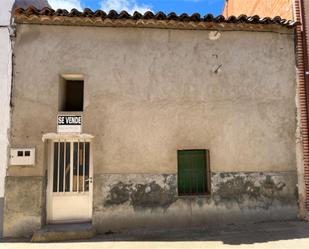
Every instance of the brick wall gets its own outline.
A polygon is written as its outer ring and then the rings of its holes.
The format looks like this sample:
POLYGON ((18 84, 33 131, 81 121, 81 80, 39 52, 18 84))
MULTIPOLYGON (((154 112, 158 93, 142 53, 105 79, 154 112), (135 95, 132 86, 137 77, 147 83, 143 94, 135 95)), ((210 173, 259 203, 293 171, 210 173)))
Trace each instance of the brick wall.
MULTIPOLYGON (((306 208, 307 197, 306 195, 307 191, 307 187, 306 174, 309 164, 309 152, 308 147, 309 143, 308 130, 307 102, 306 83, 305 84, 304 70, 305 70, 304 66, 303 45, 302 32, 302 28, 299 24, 296 29, 296 37, 295 41, 296 49, 296 60, 298 72, 298 93, 299 101, 300 123, 300 130, 302 145, 302 153, 303 161, 302 159, 303 168, 299 172, 298 187, 299 185, 299 202, 300 212, 302 219, 305 215, 303 213, 303 209, 306 208)), ((295 0, 295 4, 294 8, 295 14, 295 20, 301 22, 301 5, 300 0, 295 0)))
MULTIPOLYGON (((305 187, 305 207, 308 212, 309 210, 309 142, 308 140, 306 144, 304 141, 304 167, 305 187)), ((302 23, 307 26, 302 30, 306 31, 306 35, 304 38, 308 46, 309 42, 308 36, 309 28, 309 2, 307 0, 303 1, 304 7, 303 5, 305 15, 304 18, 299 20, 304 22, 302 23)), ((308 72, 309 64, 308 57, 306 61, 304 57, 303 64, 300 64, 300 68, 303 70, 307 70, 308 72)), ((306 99, 308 99, 308 93, 309 87, 308 85, 309 81, 309 75, 304 74, 304 82, 307 86, 306 87, 307 94, 306 95, 306 99), (307 83, 305 79, 305 78, 307 78, 307 83)), ((308 121, 308 105, 307 107, 307 123, 308 121)), ((308 56, 309 54, 309 47, 307 46, 308 56)), ((300 27, 297 33, 301 33, 300 27)), ((305 135, 309 136, 308 133, 308 129, 305 135)), ((308 127, 308 122, 307 125, 308 127)))
MULTIPOLYGON (((307 0, 304 1, 305 13, 306 26, 307 36, 307 45, 309 40, 309 38, 308 40, 309 36, 309 1, 307 0)), ((308 49, 308 55, 309 53, 309 46, 307 47, 308 49)))
POLYGON ((264 17, 272 17, 279 16, 289 20, 293 19, 293 7, 292 0, 226 0, 225 6, 223 14, 225 16, 229 16, 233 15, 238 16, 242 14, 249 15, 247 16, 258 15, 264 17))

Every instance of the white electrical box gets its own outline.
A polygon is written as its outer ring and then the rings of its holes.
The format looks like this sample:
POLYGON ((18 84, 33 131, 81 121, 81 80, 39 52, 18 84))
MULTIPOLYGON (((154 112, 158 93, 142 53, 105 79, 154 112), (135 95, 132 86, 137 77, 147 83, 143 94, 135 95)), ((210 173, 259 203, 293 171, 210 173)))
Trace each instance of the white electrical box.
POLYGON ((35 165, 35 148, 12 148, 10 151, 10 165, 35 165))

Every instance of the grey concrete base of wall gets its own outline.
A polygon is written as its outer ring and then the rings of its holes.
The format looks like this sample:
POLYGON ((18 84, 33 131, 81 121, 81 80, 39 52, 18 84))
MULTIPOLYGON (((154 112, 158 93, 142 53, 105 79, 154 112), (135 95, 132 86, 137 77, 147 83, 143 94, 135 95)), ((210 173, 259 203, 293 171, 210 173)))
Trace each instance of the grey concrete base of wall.
MULTIPOLYGON (((151 229, 164 228, 180 228, 200 226, 218 226, 233 223, 239 223, 273 220, 295 219, 297 215, 297 194, 296 186, 297 178, 295 172, 278 172, 274 173, 212 173, 211 180, 211 194, 207 196, 197 196, 179 197, 177 191, 177 176, 173 174, 111 174, 95 175, 94 180, 93 213, 93 224, 99 233, 110 231, 116 232, 121 230, 147 228, 151 229)), ((6 177, 6 185, 4 211, 4 237, 29 237, 44 224, 45 210, 45 191, 44 177, 6 177)))
POLYGON ((109 231, 119 231, 129 229, 147 228, 151 229, 162 228, 171 228, 203 226, 218 226, 233 223, 258 222, 256 221, 276 220, 297 219, 297 207, 296 172, 277 172, 275 173, 213 173, 211 179, 211 194, 207 196, 197 196, 179 197, 177 193, 177 178, 175 174, 154 175, 150 174, 111 174, 97 175, 94 180, 94 199, 93 222, 98 232, 103 233, 109 231))
POLYGON ((10 177, 6 177, 5 188, 4 220, 3 233, 4 237, 28 237, 32 235, 34 231, 35 231, 41 227, 42 219, 42 210, 46 207, 43 207, 43 177, 10 177))
POLYGON ((75 240, 79 239, 79 240, 83 239, 84 240, 92 238, 96 235, 96 231, 92 224, 88 223, 84 223, 82 224, 66 224, 48 225, 41 229, 35 232, 32 237, 31 242, 47 242, 66 241, 75 240))

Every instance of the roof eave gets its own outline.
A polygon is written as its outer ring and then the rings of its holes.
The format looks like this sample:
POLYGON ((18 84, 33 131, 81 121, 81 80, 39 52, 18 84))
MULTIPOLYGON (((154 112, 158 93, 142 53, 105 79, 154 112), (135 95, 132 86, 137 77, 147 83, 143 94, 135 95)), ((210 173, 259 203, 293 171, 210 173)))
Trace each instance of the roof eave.
POLYGON ((69 12, 61 9, 55 10, 49 8, 45 8, 41 10, 36 9, 35 7, 31 6, 25 10, 20 8, 15 10, 14 15, 14 21, 18 24, 30 24, 53 25, 86 26, 122 27, 158 28, 173 29, 194 29, 239 30, 252 30, 256 31, 263 30, 276 30, 284 28, 287 30, 292 30, 297 24, 296 22, 283 19, 279 17, 269 18, 261 18, 258 16, 254 16, 248 17, 244 15, 238 16, 240 17, 231 16, 227 18, 221 15, 216 17, 210 14, 208 14, 202 17, 197 13, 190 15, 184 13, 178 16, 174 13, 170 13, 167 15, 162 12, 159 12, 155 14, 149 11, 143 14, 136 12, 132 15, 131 15, 125 11, 119 13, 113 10, 112 10, 107 13, 101 10, 96 11, 94 12, 89 9, 85 9, 83 12, 73 9, 69 12))

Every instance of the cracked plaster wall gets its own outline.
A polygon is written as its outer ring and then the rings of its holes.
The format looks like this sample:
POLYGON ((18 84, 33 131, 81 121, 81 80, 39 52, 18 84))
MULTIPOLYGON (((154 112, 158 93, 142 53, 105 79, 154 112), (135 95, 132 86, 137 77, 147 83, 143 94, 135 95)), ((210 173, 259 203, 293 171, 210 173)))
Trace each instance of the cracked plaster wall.
MULTIPOLYGON (((30 146, 36 148, 36 165, 31 167, 10 166, 7 174, 12 177, 45 175, 43 133, 56 132, 56 119, 58 112, 59 75, 66 73, 83 73, 85 80, 85 91, 83 121, 83 132, 94 135, 93 145, 94 181, 94 222, 101 229, 103 224, 116 225, 145 225, 146 220, 151 224, 197 224, 203 221, 237 220, 236 216, 248 221, 253 217, 294 217, 296 211, 295 190, 296 182, 288 176, 294 177, 296 170, 295 133, 296 129, 294 37, 292 32, 282 29, 282 33, 273 32, 221 31, 216 33, 203 30, 176 30, 124 28, 74 27, 45 25, 18 25, 14 54, 15 63, 12 100, 12 123, 11 146, 30 146), (213 177, 211 198, 179 198, 176 193, 177 149, 210 149, 210 167, 213 177), (235 190, 231 201, 228 186, 235 190), (279 182, 273 174, 283 177, 279 182), (112 195, 117 195, 116 201, 108 196, 112 195), (260 181, 265 183, 262 188, 258 185, 260 181)), ((15 223, 25 226, 21 215, 15 223)), ((20 187, 15 196, 23 194, 20 187)))
POLYGON ((296 83, 294 49, 294 35, 283 28, 282 33, 271 32, 223 31, 213 39, 213 33, 206 30, 177 30, 89 27, 74 27, 43 25, 18 25, 15 50, 15 64, 12 100, 13 109, 11 142, 13 146, 35 146, 37 150, 37 167, 10 167, 9 175, 44 175, 42 134, 56 131, 56 119, 58 112, 59 75, 66 73, 83 73, 85 80, 85 91, 83 121, 83 132, 94 135, 94 174, 111 173, 175 173, 177 169, 177 149, 186 149, 205 148, 210 150, 211 170, 215 172, 246 171, 296 171, 295 141, 296 121, 295 89, 296 83))
POLYGON ((116 231, 132 228, 136 229, 140 228, 169 227, 218 226, 231 223, 240 223, 282 219, 295 219, 297 214, 297 191, 296 187, 297 177, 295 172, 261 173, 263 172, 223 173, 212 173, 211 182, 211 194, 207 196, 177 196, 177 177, 173 174, 154 175, 150 174, 108 174, 95 177, 94 194, 94 217, 93 221, 99 232, 116 231))

